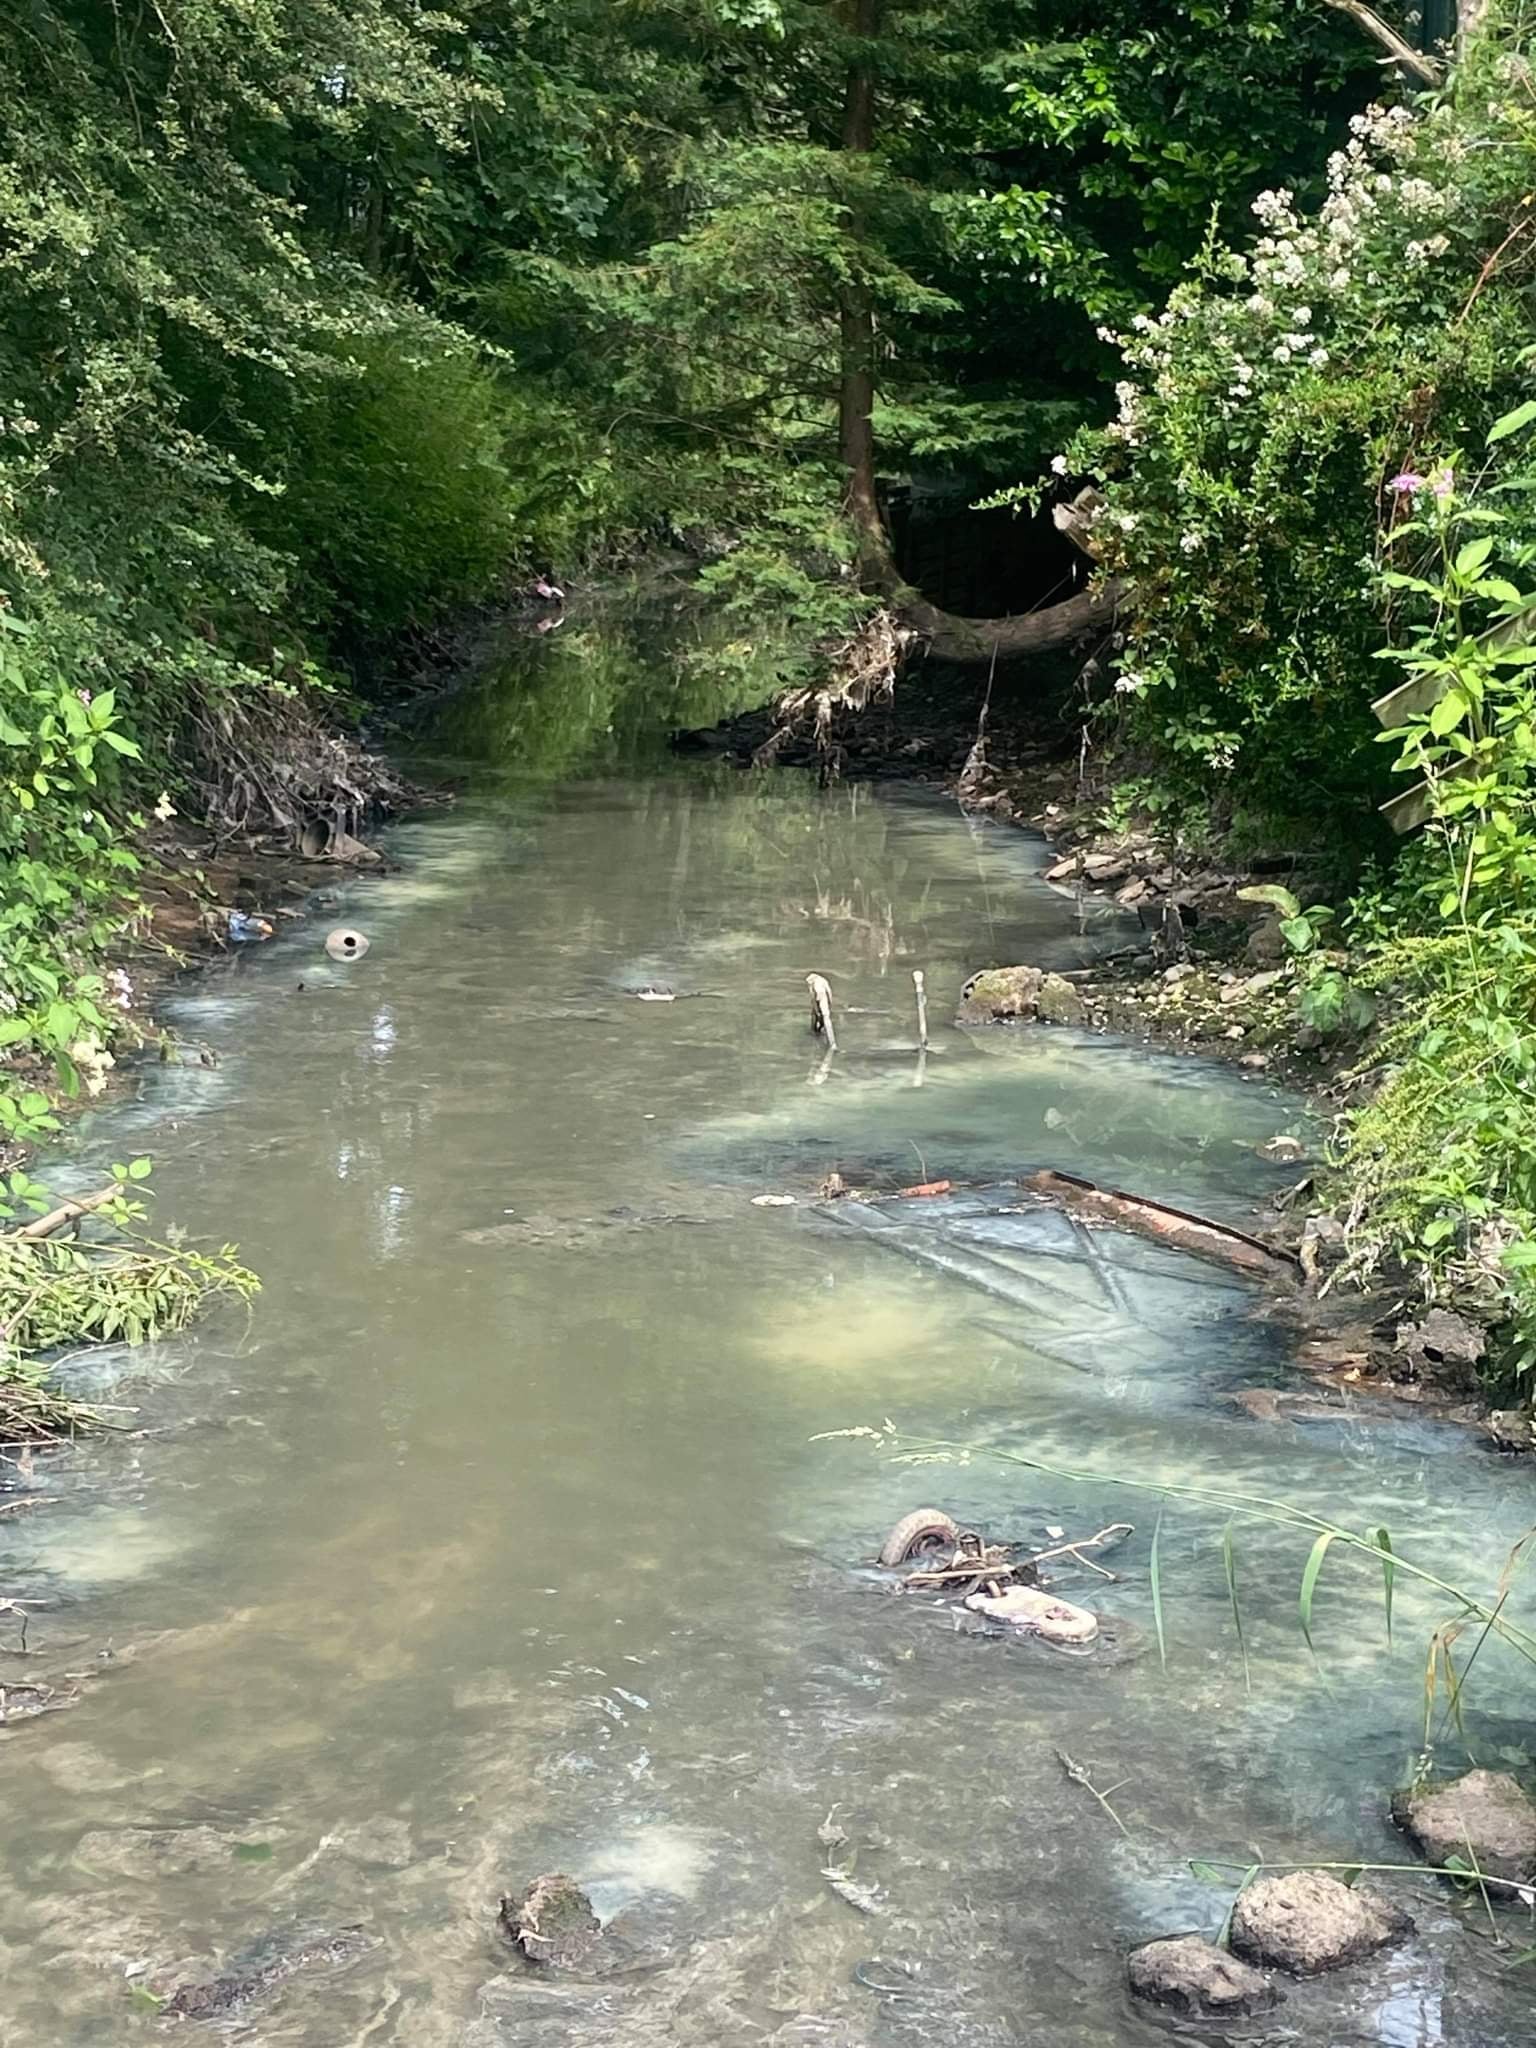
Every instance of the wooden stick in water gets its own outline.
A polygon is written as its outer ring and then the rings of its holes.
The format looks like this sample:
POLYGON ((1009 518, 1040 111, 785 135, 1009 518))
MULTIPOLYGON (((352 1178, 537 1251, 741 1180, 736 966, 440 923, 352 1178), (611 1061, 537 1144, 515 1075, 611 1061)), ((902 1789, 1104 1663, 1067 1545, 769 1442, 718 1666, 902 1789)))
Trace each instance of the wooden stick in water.
POLYGON ((812 1000, 811 1027, 814 1033, 825 1038, 829 1051, 835 1051, 837 1047, 833 1018, 830 986, 826 978, 818 973, 811 973, 805 976, 812 1000))
POLYGON ((921 1049, 926 1051, 929 1043, 928 1032, 925 978, 922 970, 914 969, 912 975, 915 993, 917 1016, 918 1042, 921 1049))
POLYGON ((37 1241, 48 1237, 65 1226, 78 1220, 125 1191, 119 1182, 87 1195, 64 1201, 56 1208, 7 1234, 24 1241, 37 1241))

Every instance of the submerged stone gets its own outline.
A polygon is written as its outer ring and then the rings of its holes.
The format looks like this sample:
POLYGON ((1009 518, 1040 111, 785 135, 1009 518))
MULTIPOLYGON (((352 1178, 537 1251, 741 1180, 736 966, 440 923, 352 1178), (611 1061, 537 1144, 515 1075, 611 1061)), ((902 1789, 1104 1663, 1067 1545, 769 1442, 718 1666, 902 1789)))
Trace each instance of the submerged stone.
POLYGON ((1393 1801, 1393 1818, 1414 1838, 1429 1862, 1444 1867, 1453 1857, 1474 1865, 1488 1876, 1523 1884, 1536 1881, 1536 1806, 1515 1779, 1506 1773, 1475 1769, 1453 1782, 1421 1792, 1399 1794, 1393 1801))
POLYGON ((1233 1908, 1230 1939, 1234 1951, 1250 1961, 1303 1976, 1319 1974, 1348 1964, 1402 1940, 1413 1929, 1409 1917, 1367 1889, 1348 1886, 1326 1872, 1299 1871, 1256 1881, 1242 1892, 1233 1908))
POLYGON ((530 1961, 558 1968, 576 1966, 589 1955, 601 1935, 601 1925, 585 1892, 567 1875, 556 1873, 539 1876, 520 1899, 502 1898, 499 1919, 508 1935, 530 1961))
POLYGON ((274 1946, 272 1954, 248 1969, 178 1987, 161 2007, 163 2015, 211 2020, 232 2012, 312 1965, 344 1963, 376 1944, 361 1926, 350 1926, 337 1931, 274 1946))
POLYGON ((1238 1959, 1199 1935, 1190 1935, 1151 1942, 1133 1952, 1126 1963, 1129 1986, 1134 1996, 1168 2008, 1184 2017, 1241 2017, 1271 2008, 1282 2000, 1283 1994, 1260 1970, 1238 1959))

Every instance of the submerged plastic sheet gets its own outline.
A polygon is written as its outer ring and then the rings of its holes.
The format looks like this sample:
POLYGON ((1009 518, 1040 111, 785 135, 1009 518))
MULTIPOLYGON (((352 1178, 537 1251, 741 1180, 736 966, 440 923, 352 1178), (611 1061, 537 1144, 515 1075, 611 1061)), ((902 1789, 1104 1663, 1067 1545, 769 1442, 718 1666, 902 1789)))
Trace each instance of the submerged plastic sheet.
POLYGON ((826 1207, 824 1216, 998 1304, 998 1314, 982 1318, 986 1327, 1018 1341, 1039 1355, 1080 1372, 1104 1371, 1111 1360, 1123 1372, 1130 1346, 1131 1369, 1152 1372, 1184 1358, 1191 1323, 1212 1323, 1240 1312, 1253 1297, 1248 1285, 1201 1260, 1110 1228, 1093 1226, 1051 1205, 1023 1197, 1017 1187, 1002 1187, 880 1204, 846 1199, 826 1207))

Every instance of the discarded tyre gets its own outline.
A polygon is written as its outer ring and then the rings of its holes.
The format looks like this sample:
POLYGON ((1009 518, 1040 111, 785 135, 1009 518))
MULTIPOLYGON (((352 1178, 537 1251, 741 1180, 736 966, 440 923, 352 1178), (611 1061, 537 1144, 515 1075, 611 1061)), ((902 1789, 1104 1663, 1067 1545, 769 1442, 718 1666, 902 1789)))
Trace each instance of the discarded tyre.
POLYGON ((339 961, 349 961, 359 959, 369 950, 370 941, 366 936, 353 928, 339 927, 330 932, 325 941, 325 949, 330 958, 339 961))
POLYGON ((961 1536, 960 1526, 947 1514, 934 1508, 921 1508, 904 1517, 893 1527, 880 1549, 879 1561, 882 1566, 897 1567, 922 1551, 935 1548, 957 1549, 961 1536))

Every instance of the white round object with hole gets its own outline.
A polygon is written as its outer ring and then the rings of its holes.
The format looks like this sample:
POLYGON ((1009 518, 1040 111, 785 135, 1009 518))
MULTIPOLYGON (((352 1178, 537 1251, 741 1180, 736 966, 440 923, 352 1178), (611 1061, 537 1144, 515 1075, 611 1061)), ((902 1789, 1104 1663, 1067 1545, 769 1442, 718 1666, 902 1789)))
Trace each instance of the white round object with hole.
POLYGON ((360 959, 369 949, 370 941, 364 934, 350 927, 338 927, 330 932, 325 941, 325 950, 331 959, 344 962, 360 959))

